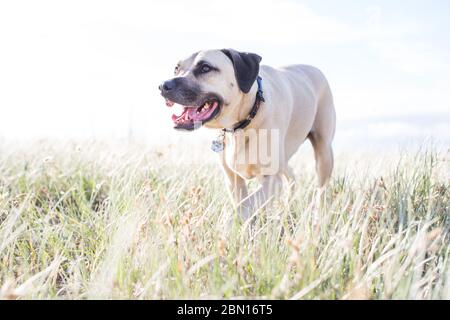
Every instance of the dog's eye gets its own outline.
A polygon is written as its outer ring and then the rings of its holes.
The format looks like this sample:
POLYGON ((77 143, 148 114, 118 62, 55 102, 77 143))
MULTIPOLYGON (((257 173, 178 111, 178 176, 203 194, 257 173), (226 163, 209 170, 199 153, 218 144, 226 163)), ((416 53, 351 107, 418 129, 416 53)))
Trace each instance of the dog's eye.
POLYGON ((201 67, 201 71, 202 73, 206 73, 210 71, 211 69, 211 67, 209 65, 205 64, 204 63, 201 67))
POLYGON ((174 70, 174 74, 177 75, 179 73, 179 69, 180 69, 178 65, 177 65, 174 70))

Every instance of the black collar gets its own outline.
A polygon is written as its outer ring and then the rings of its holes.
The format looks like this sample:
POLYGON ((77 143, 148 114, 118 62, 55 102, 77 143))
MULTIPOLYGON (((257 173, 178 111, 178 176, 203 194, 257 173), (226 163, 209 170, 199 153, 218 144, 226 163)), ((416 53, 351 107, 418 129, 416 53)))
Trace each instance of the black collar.
POLYGON ((238 122, 231 129, 227 128, 222 129, 222 131, 230 133, 232 133, 240 129, 243 129, 247 127, 251 122, 256 115, 259 109, 260 105, 261 102, 265 102, 263 95, 262 84, 262 78, 258 76, 257 79, 258 90, 257 92, 255 101, 253 106, 248 115, 245 119, 238 122))

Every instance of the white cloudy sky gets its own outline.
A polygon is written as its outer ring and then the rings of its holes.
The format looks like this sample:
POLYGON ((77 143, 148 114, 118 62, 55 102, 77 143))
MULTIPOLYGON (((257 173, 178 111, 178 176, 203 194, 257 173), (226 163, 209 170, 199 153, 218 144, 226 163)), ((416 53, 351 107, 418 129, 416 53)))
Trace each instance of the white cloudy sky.
MULTIPOLYGON (((450 29, 450 2, 446 0, 420 1, 287 0, 221 1, 212 0, 178 1, 0 1, 0 138, 6 139, 46 137, 121 137, 129 135, 161 142, 161 136, 172 137, 182 135, 171 130, 170 112, 165 106, 157 89, 158 83, 171 76, 174 65, 179 59, 199 49, 228 47, 260 54, 264 63, 276 66, 293 63, 312 64, 322 69, 328 77, 334 92, 339 123, 336 140, 338 145, 358 143, 362 145, 411 142, 433 137, 448 144, 450 140, 450 45, 448 33, 450 29)), ((195 133, 186 140, 203 133, 195 133)))

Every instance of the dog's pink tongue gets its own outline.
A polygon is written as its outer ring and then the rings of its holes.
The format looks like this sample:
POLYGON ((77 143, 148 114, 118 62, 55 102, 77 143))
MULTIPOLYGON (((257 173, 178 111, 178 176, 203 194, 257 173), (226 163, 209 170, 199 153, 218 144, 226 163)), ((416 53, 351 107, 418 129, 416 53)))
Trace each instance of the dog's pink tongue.
POLYGON ((177 105, 177 106, 179 110, 181 107, 181 111, 179 115, 176 114, 176 113, 172 115, 172 119, 175 123, 176 122, 183 120, 184 121, 193 120, 191 116, 192 110, 195 110, 195 108, 182 106, 181 105, 177 105))

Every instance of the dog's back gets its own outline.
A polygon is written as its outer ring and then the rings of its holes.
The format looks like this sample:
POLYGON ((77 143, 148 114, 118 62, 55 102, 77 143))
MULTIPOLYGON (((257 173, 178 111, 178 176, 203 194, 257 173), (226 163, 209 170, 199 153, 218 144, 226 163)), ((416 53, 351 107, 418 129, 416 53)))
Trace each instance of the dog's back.
MULTIPOLYGON (((268 94, 271 104, 277 110, 271 110, 273 115, 276 114, 279 119, 279 127, 286 128, 286 142, 285 146, 286 158, 290 158, 296 151, 306 138, 310 139, 318 153, 324 155, 327 163, 331 162, 330 147, 334 135, 335 127, 335 113, 333 99, 330 87, 326 78, 322 72, 317 68, 309 65, 298 64, 278 68, 274 68, 269 66, 261 66, 260 73, 265 83, 267 83, 268 94), (325 146, 326 151, 318 150, 324 148, 321 146, 325 146)), ((326 165, 327 169, 321 174, 320 183, 322 186, 330 173, 332 165, 326 165)))

